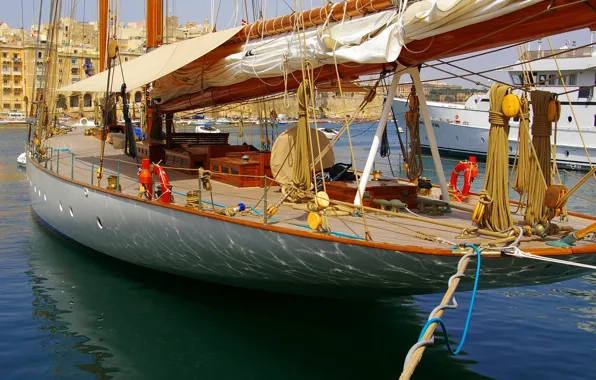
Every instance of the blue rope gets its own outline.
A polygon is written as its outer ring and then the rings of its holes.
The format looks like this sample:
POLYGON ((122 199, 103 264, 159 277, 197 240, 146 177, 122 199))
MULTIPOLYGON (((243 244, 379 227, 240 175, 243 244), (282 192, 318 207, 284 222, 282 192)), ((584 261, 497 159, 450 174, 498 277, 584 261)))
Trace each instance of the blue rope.
POLYGON ((456 350, 453 350, 449 339, 447 329, 444 321, 440 318, 433 318, 427 321, 422 330, 418 340, 421 341, 428 327, 434 323, 439 323, 442 329, 447 348, 451 353, 453 355, 458 355, 463 347, 465 342, 471 320, 479 280, 481 264, 481 257, 480 250, 476 246, 469 244, 465 246, 473 248, 476 253, 477 259, 477 264, 476 275, 470 303, 470 306, 467 317, 462 338, 456 350))

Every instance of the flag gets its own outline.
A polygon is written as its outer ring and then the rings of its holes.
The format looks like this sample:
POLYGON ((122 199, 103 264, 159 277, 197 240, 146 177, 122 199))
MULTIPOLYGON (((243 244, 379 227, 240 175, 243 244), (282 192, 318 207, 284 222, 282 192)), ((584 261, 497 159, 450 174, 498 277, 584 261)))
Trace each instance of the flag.
POLYGON ((247 25, 247 21, 244 19, 241 20, 241 25, 243 26, 247 25))

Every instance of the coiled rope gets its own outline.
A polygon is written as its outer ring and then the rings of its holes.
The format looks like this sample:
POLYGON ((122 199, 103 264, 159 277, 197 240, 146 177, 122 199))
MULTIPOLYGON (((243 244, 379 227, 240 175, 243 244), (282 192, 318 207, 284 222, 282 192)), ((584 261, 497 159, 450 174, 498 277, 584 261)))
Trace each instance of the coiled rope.
POLYGON ((508 93, 510 86, 499 84, 495 84, 491 87, 490 94, 490 102, 489 121, 491 125, 489 133, 489 138, 484 189, 486 193, 492 200, 486 207, 484 212, 479 222, 479 226, 493 231, 501 231, 510 229, 513 225, 513 221, 510 209, 508 189, 508 173, 509 161, 508 150, 509 118, 502 113, 502 105, 503 99, 508 93))
POLYGON ((410 143, 410 149, 407 153, 405 168, 407 176, 410 181, 416 181, 422 174, 423 170, 422 151, 420 137, 420 121, 419 100, 414 86, 412 86, 411 91, 408 98, 409 108, 405 115, 406 125, 409 133, 410 143))
POLYGON ((548 106, 552 96, 551 92, 535 90, 531 92, 531 97, 533 113, 532 134, 532 143, 536 151, 536 153, 547 187, 551 185, 551 177, 552 173, 551 166, 551 143, 550 138, 552 134, 552 124, 548 119, 548 106))
POLYGON ((529 157, 528 178, 528 204, 526 213, 524 218, 527 225, 532 226, 539 224, 546 226, 548 221, 554 216, 544 205, 544 199, 546 190, 551 182, 551 154, 550 137, 552 130, 552 124, 548 120, 547 110, 551 96, 551 92, 539 91, 531 91, 531 97, 533 108, 532 141, 531 146, 534 150, 533 154, 529 157))

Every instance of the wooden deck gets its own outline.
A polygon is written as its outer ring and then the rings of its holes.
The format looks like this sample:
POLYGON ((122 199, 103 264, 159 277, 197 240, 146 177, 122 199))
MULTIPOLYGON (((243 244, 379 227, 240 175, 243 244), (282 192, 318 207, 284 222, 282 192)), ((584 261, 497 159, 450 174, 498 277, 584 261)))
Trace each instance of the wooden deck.
MULTIPOLYGON (((449 243, 425 239, 423 233, 456 243, 478 243, 487 242, 496 238, 483 236, 470 236, 465 239, 457 239, 462 228, 445 227, 426 222, 424 219, 416 220, 384 215, 380 213, 366 212, 363 216, 329 216, 329 222, 332 233, 339 236, 365 239, 364 222, 367 226, 373 241, 408 246, 414 246, 432 249, 450 249, 449 243)), ((58 152, 53 152, 53 159, 47 163, 47 168, 65 177, 97 186, 94 172, 99 164, 100 141, 89 136, 84 136, 82 130, 75 130, 65 135, 55 136, 48 141, 54 149, 68 148, 70 152, 61 151, 58 164, 58 152)), ((221 211, 222 206, 228 207, 241 203, 254 208, 251 212, 236 214, 233 218, 257 222, 263 217, 265 196, 268 204, 276 203, 282 196, 280 188, 276 186, 269 189, 266 194, 264 188, 237 188, 220 182, 212 181, 213 193, 202 191, 202 198, 205 203, 203 209, 221 211)), ((107 176, 120 172, 120 185, 124 194, 137 196, 139 192, 137 163, 132 159, 124 155, 120 149, 115 149, 109 144, 105 144, 104 175, 101 184, 102 189, 107 187, 107 176)), ((307 212, 283 203, 273 218, 269 219, 269 223, 306 232, 312 231, 307 226, 307 212)), ((179 205, 185 205, 187 192, 198 188, 198 175, 189 175, 166 169, 173 188, 175 203, 179 205)), ((472 196, 469 204, 457 203, 458 209, 453 208, 451 213, 439 216, 420 214, 421 217, 457 225, 463 227, 472 227, 471 214, 475 201, 472 196)), ((534 236, 530 238, 523 237, 520 244, 520 249, 537 248, 551 248, 539 237, 534 236)), ((574 216, 569 216, 569 224, 577 230, 594 222, 589 218, 574 216)), ((594 243, 593 241, 577 242, 578 247, 594 243)), ((514 219, 520 221, 524 219, 521 215, 514 213, 514 219)), ((546 240, 557 240, 561 237, 551 237, 546 240)), ((430 196, 438 198, 438 192, 430 196)), ((518 206, 512 206, 512 211, 516 210, 518 206)))

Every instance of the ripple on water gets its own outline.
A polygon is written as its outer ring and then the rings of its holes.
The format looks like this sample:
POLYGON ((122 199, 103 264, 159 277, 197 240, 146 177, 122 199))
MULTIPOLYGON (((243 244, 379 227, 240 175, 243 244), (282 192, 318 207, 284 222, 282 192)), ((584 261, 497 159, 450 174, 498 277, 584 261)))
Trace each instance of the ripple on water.
MULTIPOLYGON (((343 379, 393 379, 398 378, 406 352, 415 341, 428 314, 440 300, 441 295, 396 298, 364 303, 306 299, 230 289, 152 272, 84 251, 54 236, 33 220, 28 203, 28 184, 24 173, 14 166, 24 135, 22 130, 0 130, 0 355, 0 379, 68 379, 72 378, 117 379, 343 379)), ((424 356, 414 378, 501 379, 587 379, 596 374, 596 275, 557 284, 479 292, 467 342, 461 357, 452 358, 445 350, 441 338, 424 356)), ((457 343, 462 335, 470 292, 457 296, 461 309, 447 311, 445 318, 451 339, 457 343)))

